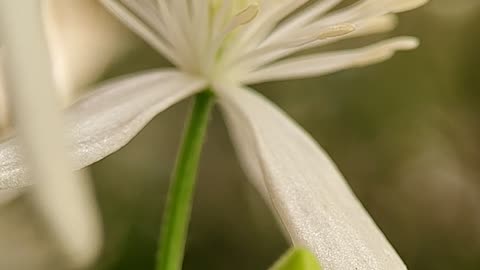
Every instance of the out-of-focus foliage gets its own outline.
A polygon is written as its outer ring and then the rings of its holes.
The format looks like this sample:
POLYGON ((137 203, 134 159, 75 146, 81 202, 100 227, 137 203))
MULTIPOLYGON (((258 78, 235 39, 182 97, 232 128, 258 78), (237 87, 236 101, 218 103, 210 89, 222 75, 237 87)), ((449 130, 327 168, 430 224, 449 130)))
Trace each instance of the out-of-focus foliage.
MULTIPOLYGON (((401 15, 399 28, 391 36, 400 34, 418 36, 422 43, 419 49, 397 55, 390 61, 370 67, 345 71, 321 78, 264 84, 255 87, 282 107, 319 141, 336 162, 361 200, 411 270, 480 269, 480 166, 480 75, 478 67, 480 60, 480 5, 477 0, 433 0, 430 4, 418 10, 401 15)), ((167 186, 188 105, 187 101, 161 114, 129 145, 117 153, 93 166, 92 171, 105 226, 106 244, 103 255, 92 269, 106 270, 131 269, 153 269, 155 249, 167 186)), ((246 180, 233 151, 220 114, 214 113, 202 160, 187 248, 184 269, 267 269, 289 247, 270 211, 246 180)), ((0 219, 0 238, 7 234, 16 251, 4 253, 5 247, 0 245, 0 262, 4 254, 35 253, 40 269, 50 269, 51 264, 60 265, 57 261, 44 261, 45 253, 50 253, 38 228, 32 224, 28 204, 20 199, 0 212, 16 223, 7 227, 5 218, 0 219)), ((104 78, 157 66, 166 63, 144 44, 138 46, 112 64, 104 74, 104 78)), ((338 45, 350 47, 363 44, 365 40, 338 45)))

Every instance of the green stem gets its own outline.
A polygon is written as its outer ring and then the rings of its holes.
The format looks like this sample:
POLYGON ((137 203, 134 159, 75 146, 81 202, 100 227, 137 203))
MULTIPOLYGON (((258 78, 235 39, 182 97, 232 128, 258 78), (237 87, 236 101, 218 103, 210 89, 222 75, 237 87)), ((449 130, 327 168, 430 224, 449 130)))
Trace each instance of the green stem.
POLYGON ((172 180, 169 190, 165 212, 163 217, 160 239, 160 244, 157 256, 156 270, 180 270, 182 266, 184 250, 190 217, 192 200, 194 191, 195 181, 200 155, 208 123, 210 112, 214 102, 214 97, 211 92, 205 91, 196 96, 195 101, 188 124, 187 124, 172 180))

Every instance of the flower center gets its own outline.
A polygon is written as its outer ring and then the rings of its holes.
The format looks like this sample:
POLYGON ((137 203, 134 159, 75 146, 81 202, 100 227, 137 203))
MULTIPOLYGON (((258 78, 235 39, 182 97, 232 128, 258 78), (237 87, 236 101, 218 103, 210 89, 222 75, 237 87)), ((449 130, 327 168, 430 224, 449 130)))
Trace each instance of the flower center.
POLYGON ((225 63, 226 52, 230 49, 231 45, 235 43, 242 26, 245 26, 255 19, 259 11, 259 0, 209 0, 209 18, 207 34, 208 39, 207 46, 202 48, 195 44, 192 46, 199 52, 197 55, 198 59, 193 67, 192 71, 207 77, 212 80, 221 77, 226 78, 230 68, 230 64, 225 63))

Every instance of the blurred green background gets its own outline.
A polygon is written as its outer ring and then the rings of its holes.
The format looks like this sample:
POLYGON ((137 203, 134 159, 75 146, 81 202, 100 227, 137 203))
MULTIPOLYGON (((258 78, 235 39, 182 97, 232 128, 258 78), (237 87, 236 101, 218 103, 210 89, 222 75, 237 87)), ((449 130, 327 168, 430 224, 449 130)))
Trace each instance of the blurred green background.
MULTIPOLYGON (((360 45, 389 36, 410 35, 419 37, 422 43, 419 49, 398 54, 390 61, 365 68, 348 70, 319 78, 263 84, 254 87, 274 101, 305 128, 328 152, 346 177, 353 189, 410 269, 480 269, 480 89, 480 5, 477 0, 435 0, 420 9, 400 15, 400 25, 393 33, 340 44, 350 47, 360 45)), ((140 269, 153 269, 157 238, 166 192, 186 114, 191 103, 187 100, 162 113, 125 148, 90 168, 105 226, 105 246, 103 254, 93 269, 103 270, 140 269)), ((289 246, 266 205, 248 182, 239 165, 220 114, 216 111, 212 118, 199 173, 184 269, 267 269, 289 246)), ((29 220, 33 210, 24 199, 19 199, 0 211, 0 218, 11 221, 14 225, 0 224, 0 229, 24 227, 21 236, 10 235, 8 252, 20 257, 28 252, 35 253, 42 269, 58 269, 62 262, 44 258, 52 250, 29 220), (27 248, 28 241, 38 243, 27 248)), ((138 39, 128 52, 118 58, 104 71, 102 80, 136 70, 149 69, 165 62, 138 39)))

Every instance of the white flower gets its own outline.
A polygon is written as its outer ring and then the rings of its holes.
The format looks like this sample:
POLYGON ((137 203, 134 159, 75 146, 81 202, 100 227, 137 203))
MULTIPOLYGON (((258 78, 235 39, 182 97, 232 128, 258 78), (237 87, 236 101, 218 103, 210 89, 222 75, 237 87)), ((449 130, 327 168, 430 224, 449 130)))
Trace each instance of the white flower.
MULTIPOLYGON (((390 58, 395 51, 413 49, 419 44, 414 37, 398 37, 358 49, 294 56, 299 52, 350 38, 389 31, 396 25, 394 13, 412 9, 424 4, 427 0, 362 0, 351 6, 335 9, 343 0, 267 0, 255 2, 243 0, 208 1, 204 0, 103 0, 102 2, 129 27, 172 63, 177 68, 165 68, 136 74, 113 81, 97 89, 66 111, 69 122, 70 135, 73 140, 72 155, 77 169, 90 165, 123 147, 158 113, 185 98, 208 88, 214 92, 221 106, 242 164, 250 179, 274 210, 293 243, 308 248, 314 252, 325 269, 405 269, 404 264, 352 192, 334 164, 312 138, 277 107, 260 95, 244 85, 255 83, 323 75, 344 69, 372 64, 390 58)), ((15 138, 0 145, 0 189, 17 188, 30 184, 17 149, 15 138)))

